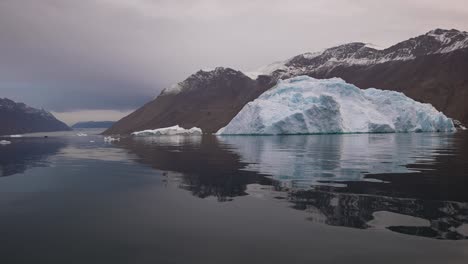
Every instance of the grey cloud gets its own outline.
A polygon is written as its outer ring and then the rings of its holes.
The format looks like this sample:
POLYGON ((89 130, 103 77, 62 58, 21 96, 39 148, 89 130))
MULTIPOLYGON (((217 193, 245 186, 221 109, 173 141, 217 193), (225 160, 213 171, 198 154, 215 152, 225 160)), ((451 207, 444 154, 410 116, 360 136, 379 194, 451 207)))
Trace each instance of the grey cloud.
POLYGON ((220 66, 226 66, 244 70, 249 70, 268 63, 304 52, 317 50, 350 41, 363 41, 386 46, 438 27, 468 30, 468 7, 465 0, 439 1, 432 0, 394 1, 352 0, 293 0, 289 1, 269 0, 220 1, 212 0, 159 1, 155 0, 1 0, 0 5, 0 96, 7 96, 34 105, 57 111, 69 111, 83 109, 133 109, 156 96, 160 90, 175 82, 183 80, 186 76, 199 69, 220 66))

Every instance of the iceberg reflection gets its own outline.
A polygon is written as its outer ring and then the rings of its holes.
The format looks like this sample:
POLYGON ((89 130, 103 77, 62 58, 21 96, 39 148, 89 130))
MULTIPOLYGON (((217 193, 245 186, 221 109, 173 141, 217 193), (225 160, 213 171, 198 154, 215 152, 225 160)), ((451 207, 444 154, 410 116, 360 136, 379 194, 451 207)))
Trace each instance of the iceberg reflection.
POLYGON ((409 164, 434 162, 437 155, 437 149, 445 148, 452 143, 448 134, 348 134, 346 135, 279 136, 258 136, 254 137, 240 136, 218 136, 219 140, 240 156, 242 162, 249 164, 243 169, 268 175, 277 180, 285 187, 296 188, 308 188, 312 185, 319 185, 325 183, 339 185, 344 182, 351 181, 378 181, 374 179, 364 177, 369 174, 402 173, 418 172, 418 170, 405 167, 409 164))

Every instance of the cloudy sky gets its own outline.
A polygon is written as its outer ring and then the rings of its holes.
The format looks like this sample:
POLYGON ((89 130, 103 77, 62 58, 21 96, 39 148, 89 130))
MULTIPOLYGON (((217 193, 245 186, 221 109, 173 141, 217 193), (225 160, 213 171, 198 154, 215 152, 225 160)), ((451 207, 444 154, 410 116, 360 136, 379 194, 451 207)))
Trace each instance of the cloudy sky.
POLYGON ((313 51, 352 41, 368 42, 384 47, 436 28, 453 28, 468 31, 468 6, 465 0, 381 0, 238 0, 234 1, 194 0, 0 0, 0 97, 6 97, 52 111, 65 121, 117 119, 155 97, 164 88, 183 79, 197 70, 219 66, 225 66, 243 70, 249 70, 308 51, 313 51))

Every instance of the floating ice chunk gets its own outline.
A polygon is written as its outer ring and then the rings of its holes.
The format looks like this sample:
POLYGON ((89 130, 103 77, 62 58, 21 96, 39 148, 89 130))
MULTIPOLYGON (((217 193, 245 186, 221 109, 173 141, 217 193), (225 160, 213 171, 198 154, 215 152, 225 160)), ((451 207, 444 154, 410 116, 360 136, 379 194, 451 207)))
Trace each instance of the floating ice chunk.
POLYGON ((6 145, 11 144, 11 141, 3 140, 1 140, 0 143, 0 145, 6 145))
POLYGON ((80 137, 82 137, 89 136, 85 133, 80 133, 82 132, 75 134, 80 137))
POLYGON ((104 142, 109 142, 120 141, 120 138, 115 138, 110 136, 106 136, 105 138, 104 136, 104 142))
POLYGON ((24 136, 20 135, 11 135, 8 137, 13 138, 20 138, 24 136))
POLYGON ((463 130, 467 130, 467 128, 458 120, 453 120, 454 126, 459 129, 463 130))
POLYGON ((145 130, 131 133, 132 136, 153 136, 174 135, 198 135, 196 136, 202 135, 202 131, 200 128, 194 127, 187 129, 181 127, 177 125, 175 125, 175 126, 150 130, 145 130))
POLYGON ((338 78, 320 80, 305 76, 298 76, 290 79, 279 81, 277 85, 264 93, 257 99, 249 103, 232 119, 228 125, 220 129, 216 134, 301 134, 324 133, 378 133, 401 132, 443 132, 456 131, 451 119, 435 109, 432 105, 420 103, 398 92, 381 90, 372 88, 366 89, 361 89, 338 78))

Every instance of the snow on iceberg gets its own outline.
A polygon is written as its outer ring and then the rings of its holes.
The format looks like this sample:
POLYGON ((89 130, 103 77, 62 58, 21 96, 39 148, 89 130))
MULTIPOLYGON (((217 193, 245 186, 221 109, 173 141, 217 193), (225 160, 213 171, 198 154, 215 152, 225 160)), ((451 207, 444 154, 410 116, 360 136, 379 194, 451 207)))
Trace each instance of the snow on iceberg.
POLYGON ((153 136, 172 135, 202 135, 202 131, 201 129, 197 127, 193 127, 189 129, 185 129, 177 125, 175 125, 175 126, 162 128, 151 130, 145 130, 131 133, 132 136, 153 136))
POLYGON ((299 76, 285 80, 280 80, 276 86, 262 94, 259 98, 249 103, 232 119, 228 125, 220 129, 216 134, 301 134, 324 133, 378 133, 401 132, 417 132, 456 131, 451 119, 435 109, 432 105, 420 103, 398 92, 381 90, 373 88, 361 89, 338 78, 320 80, 305 76, 299 76))

